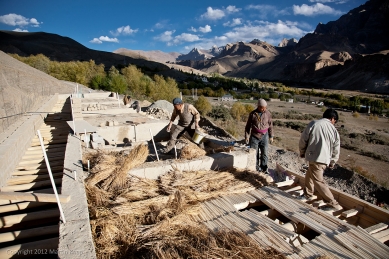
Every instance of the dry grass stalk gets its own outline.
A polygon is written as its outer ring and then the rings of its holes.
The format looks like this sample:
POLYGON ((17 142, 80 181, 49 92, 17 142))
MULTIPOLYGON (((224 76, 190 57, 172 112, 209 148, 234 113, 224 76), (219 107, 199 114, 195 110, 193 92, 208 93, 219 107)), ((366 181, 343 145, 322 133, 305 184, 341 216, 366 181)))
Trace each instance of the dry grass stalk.
MULTIPOLYGON (((256 187, 262 186, 257 174, 247 171, 234 170, 228 171, 203 171, 181 172, 176 170, 161 176, 159 180, 149 180, 132 176, 128 178, 126 173, 126 183, 118 182, 114 185, 114 180, 110 181, 110 186, 116 186, 105 190, 100 188, 106 183, 103 179, 93 186, 87 185, 87 191, 91 221, 91 226, 98 258, 282 258, 272 250, 264 250, 259 247, 246 234, 227 231, 211 232, 203 225, 197 223, 193 220, 192 215, 198 215, 201 202, 222 195, 237 192, 243 192, 256 187), (117 190, 121 187, 125 189, 117 190)), ((136 154, 125 156, 113 155, 115 163, 120 162, 113 171, 116 176, 121 175, 132 167, 138 165, 147 156, 145 151, 138 147, 136 154)), ((93 173, 98 175, 97 168, 107 170, 107 162, 112 166, 112 159, 104 155, 93 158, 103 164, 94 164, 93 173)))
POLYGON ((145 162, 149 153, 148 147, 145 145, 139 145, 130 151, 130 153, 120 162, 115 169, 114 173, 110 175, 102 185, 102 188, 108 191, 116 191, 127 187, 128 177, 128 171, 133 168, 142 164, 145 162))
POLYGON ((206 153, 206 151, 202 149, 192 142, 185 139, 186 140, 182 140, 185 142, 185 145, 181 150, 180 158, 183 159, 192 159, 200 157, 205 155, 206 153))

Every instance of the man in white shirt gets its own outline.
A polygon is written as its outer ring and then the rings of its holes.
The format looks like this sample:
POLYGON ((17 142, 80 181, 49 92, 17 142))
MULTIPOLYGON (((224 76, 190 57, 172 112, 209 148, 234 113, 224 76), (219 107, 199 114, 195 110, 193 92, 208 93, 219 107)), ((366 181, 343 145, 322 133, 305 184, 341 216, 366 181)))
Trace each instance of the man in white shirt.
POLYGON ((304 158, 308 161, 309 165, 305 178, 304 196, 308 199, 312 198, 315 188, 323 199, 325 201, 336 210, 341 210, 342 208, 334 198, 323 177, 324 170, 328 167, 333 169, 339 158, 340 148, 340 138, 338 132, 334 126, 338 119, 338 113, 333 109, 327 109, 324 113, 322 119, 313 121, 310 122, 301 135, 299 143, 300 156, 304 158))

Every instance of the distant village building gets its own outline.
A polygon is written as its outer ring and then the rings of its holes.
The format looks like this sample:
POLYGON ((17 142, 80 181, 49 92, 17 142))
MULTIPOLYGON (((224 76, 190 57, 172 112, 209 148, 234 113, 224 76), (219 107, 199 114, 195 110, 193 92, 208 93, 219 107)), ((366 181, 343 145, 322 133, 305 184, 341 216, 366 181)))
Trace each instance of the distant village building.
POLYGON ((287 99, 287 102, 292 103, 294 102, 294 100, 290 98, 291 99, 287 99))
POLYGON ((233 96, 231 94, 227 94, 223 96, 222 97, 222 101, 233 101, 233 96))
POLYGON ((281 100, 278 98, 270 98, 269 101, 272 102, 278 102, 281 100))

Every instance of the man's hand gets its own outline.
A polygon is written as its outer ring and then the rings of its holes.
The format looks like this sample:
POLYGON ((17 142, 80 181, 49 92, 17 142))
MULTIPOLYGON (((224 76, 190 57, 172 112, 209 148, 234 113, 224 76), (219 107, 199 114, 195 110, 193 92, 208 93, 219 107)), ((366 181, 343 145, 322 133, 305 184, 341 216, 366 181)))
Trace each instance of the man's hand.
POLYGON ((246 137, 245 139, 245 143, 248 144, 249 144, 249 137, 246 137))
POLYGON ((198 124, 195 124, 195 129, 199 129, 200 128, 198 124))
POLYGON ((169 124, 166 130, 168 132, 170 132, 171 128, 171 124, 170 126, 169 124))
POLYGON ((335 163, 330 163, 329 167, 328 165, 329 169, 333 170, 335 167, 335 163))
POLYGON ((274 141, 274 138, 272 137, 270 137, 269 141, 271 145, 274 141))

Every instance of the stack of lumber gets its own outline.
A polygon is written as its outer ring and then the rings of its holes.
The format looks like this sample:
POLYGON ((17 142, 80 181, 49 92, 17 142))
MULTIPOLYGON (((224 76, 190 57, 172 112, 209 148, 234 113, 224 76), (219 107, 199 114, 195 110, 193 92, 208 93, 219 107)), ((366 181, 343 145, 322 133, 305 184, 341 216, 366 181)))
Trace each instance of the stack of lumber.
MULTIPOLYGON (((58 249, 59 231, 59 226, 58 224, 60 215, 56 199, 38 136, 35 136, 31 141, 30 147, 25 151, 24 155, 5 186, 0 189, 0 258, 13 258, 34 256, 34 254, 26 254, 26 251, 46 251, 58 249)), ((64 158, 69 128, 66 122, 69 118, 69 114, 65 108, 70 106, 65 104, 63 100, 59 100, 52 113, 47 116, 44 124, 39 128, 43 140, 44 146, 50 165, 57 191, 61 185, 63 173, 64 158)), ((70 196, 59 195, 60 201, 64 203, 70 200, 70 196)))

